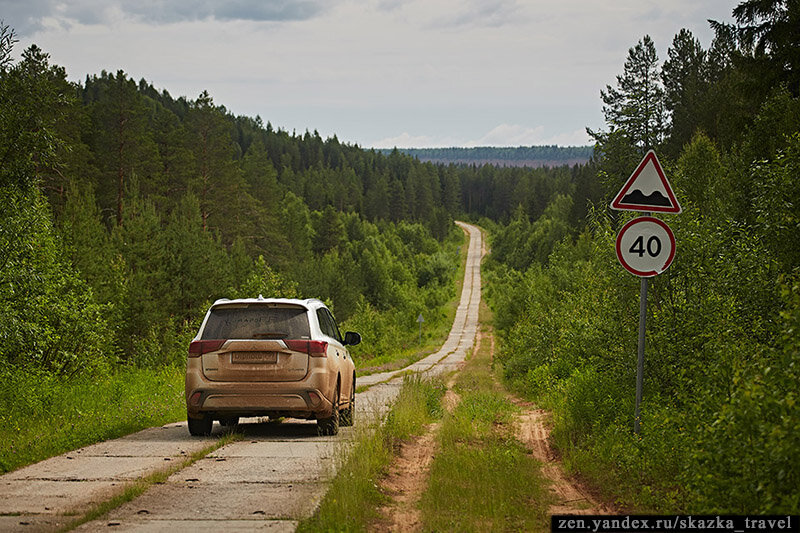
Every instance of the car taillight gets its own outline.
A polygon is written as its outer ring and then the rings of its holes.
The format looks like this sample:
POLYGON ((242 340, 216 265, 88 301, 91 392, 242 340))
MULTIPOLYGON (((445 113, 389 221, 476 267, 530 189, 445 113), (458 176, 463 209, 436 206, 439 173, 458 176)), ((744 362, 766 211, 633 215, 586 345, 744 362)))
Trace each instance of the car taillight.
POLYGON ((327 349, 328 343, 325 341, 308 341, 308 354, 313 357, 327 357, 327 349))
POLYGON ((195 392, 191 395, 190 400, 191 405, 195 406, 199 406, 200 405, 200 401, 202 397, 202 393, 198 391, 199 392, 195 392))
POLYGON ((213 340, 203 340, 190 342, 189 351, 188 350, 189 357, 197 357, 205 353, 212 352, 220 349, 227 340, 225 339, 215 339, 213 340))
POLYGON ((326 341, 306 340, 298 340, 290 339, 284 341, 287 347, 291 350, 306 353, 310 356, 315 357, 327 357, 327 348, 328 344, 326 341))

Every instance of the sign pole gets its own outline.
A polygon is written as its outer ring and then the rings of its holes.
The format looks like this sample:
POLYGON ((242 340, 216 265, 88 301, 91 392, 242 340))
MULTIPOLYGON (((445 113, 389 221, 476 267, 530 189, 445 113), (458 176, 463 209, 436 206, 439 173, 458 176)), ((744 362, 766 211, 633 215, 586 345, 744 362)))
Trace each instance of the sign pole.
POLYGON ((650 212, 677 214, 682 212, 680 205, 657 157, 654 150, 649 148, 643 159, 614 198, 610 207, 615 210, 645 212, 645 216, 634 219, 625 224, 617 236, 616 247, 617 257, 624 268, 632 274, 640 277, 640 310, 634 429, 636 435, 640 434, 641 412, 641 402, 643 394, 644 357, 646 336, 646 319, 648 278, 660 274, 670 266, 675 254, 675 238, 670 228, 663 222, 650 216, 650 212))
POLYGON ((639 323, 638 346, 637 376, 636 379, 636 396, 634 426, 634 432, 637 436, 640 431, 640 406, 643 393, 643 379, 646 323, 647 296, 648 278, 641 278, 640 293, 640 310, 639 323))

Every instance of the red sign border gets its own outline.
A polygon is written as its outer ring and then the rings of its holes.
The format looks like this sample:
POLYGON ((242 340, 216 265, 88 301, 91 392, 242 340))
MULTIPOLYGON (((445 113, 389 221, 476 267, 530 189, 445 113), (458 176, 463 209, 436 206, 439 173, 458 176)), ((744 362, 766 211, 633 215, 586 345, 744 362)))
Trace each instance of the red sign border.
POLYGON ((633 219, 624 225, 617 237, 615 245, 616 253, 618 260, 625 269, 632 274, 639 277, 653 277, 665 271, 672 263, 674 259, 676 251, 676 240, 673 232, 666 223, 654 217, 646 216, 642 216, 633 219), (626 263, 623 258, 621 250, 621 242, 623 234, 637 223, 645 221, 653 222, 662 227, 666 232, 671 241, 672 247, 670 255, 665 262, 660 272, 655 271, 643 272, 635 269, 626 263))
POLYGON ((681 213, 682 209, 675 196, 674 192, 665 175, 655 152, 652 148, 647 153, 636 169, 611 203, 611 208, 617 210, 639 211, 650 212, 657 212, 675 214, 681 213), (649 160, 652 160, 658 175, 661 181, 664 186, 672 206, 659 206, 632 204, 622 204, 621 201, 647 164, 649 160))

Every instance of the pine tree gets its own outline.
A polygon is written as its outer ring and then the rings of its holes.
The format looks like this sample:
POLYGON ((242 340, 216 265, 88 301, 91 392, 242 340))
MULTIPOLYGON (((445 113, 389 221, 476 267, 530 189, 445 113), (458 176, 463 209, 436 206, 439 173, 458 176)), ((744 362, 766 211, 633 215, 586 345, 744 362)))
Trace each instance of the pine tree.
MULTIPOLYGON (((612 130, 621 129, 628 139, 643 152, 660 144, 663 139, 665 131, 664 100, 664 91, 660 83, 658 60, 654 44, 651 38, 647 35, 629 51, 622 75, 617 75, 617 87, 608 86, 600 93, 604 104, 603 109, 606 121, 612 130)), ((596 139, 600 140, 601 134, 590 132, 596 139)))
POLYGON ((454 216, 459 213, 460 209, 461 193, 461 188, 459 179, 453 167, 448 166, 440 171, 440 178, 442 193, 442 203, 444 207, 450 214, 454 216))
POLYGON ((283 195, 283 189, 277 180, 277 175, 261 139, 255 139, 249 146, 241 164, 243 176, 247 186, 248 195, 256 205, 252 205, 242 215, 251 219, 239 219, 249 230, 239 232, 241 238, 251 237, 246 241, 257 248, 256 253, 251 253, 252 257, 259 253, 264 254, 273 264, 287 261, 285 250, 291 246, 281 230, 280 217, 282 209, 281 202, 283 195))
POLYGON ((680 150, 691 138, 698 124, 700 124, 705 113, 705 99, 708 89, 706 74, 705 52, 698 41, 689 30, 683 29, 674 37, 672 45, 668 50, 669 59, 664 62, 661 76, 665 90, 665 107, 671 114, 668 143, 672 154, 677 154, 680 150))
POLYGON ((188 189, 188 183, 195 170, 195 164, 194 155, 191 149, 190 138, 185 127, 177 115, 161 104, 157 104, 152 117, 151 127, 153 132, 153 138, 157 148, 160 163, 157 180, 153 180, 151 187, 145 187, 144 191, 170 201, 165 203, 174 205, 188 189))
POLYGON ((65 69, 49 64, 49 55, 34 45, 25 50, 19 63, 12 65, 8 57, 14 42, 12 31, 0 29, 5 35, 0 41, 4 65, 0 73, 0 161, 0 187, 12 185, 25 189, 38 182, 44 174, 59 173, 62 166, 59 157, 65 153, 67 142, 59 129, 74 108, 73 88, 66 80, 65 69))
POLYGON ((292 263, 295 264, 302 262, 310 257, 312 248, 312 240, 314 236, 314 231, 311 224, 310 214, 307 206, 298 196, 291 192, 287 192, 283 200, 281 215, 281 225, 283 233, 291 244, 289 250, 292 255, 292 263))
POLYGON ((74 182, 68 189, 63 215, 59 218, 60 234, 63 240, 67 258, 93 290, 98 302, 105 303, 117 308, 124 289, 126 267, 124 261, 113 245, 96 202, 91 184, 86 182, 74 182))
POLYGON ((125 360, 133 362, 141 355, 139 341, 147 336, 156 324, 167 323, 174 298, 173 285, 165 269, 168 253, 162 219, 152 201, 142 198, 136 178, 132 178, 125 192, 126 206, 121 224, 113 226, 111 237, 116 254, 122 257, 126 269, 124 289, 118 304, 116 331, 117 337, 116 345, 122 350, 122 355, 125 360))
POLYGON ((315 234, 313 242, 313 251, 318 254, 323 254, 338 247, 344 241, 346 234, 344 224, 340 213, 333 206, 329 205, 322 211, 316 211, 312 213, 312 223, 314 228, 315 234))
POLYGON ((225 223, 224 206, 229 205, 242 190, 241 176, 234 160, 235 151, 232 136, 232 124, 227 121, 222 111, 214 106, 213 100, 206 90, 191 104, 186 120, 192 141, 196 164, 195 175, 190 181, 190 190, 199 198, 203 230, 208 230, 210 222, 216 222, 216 226, 225 223), (209 221, 209 217, 216 219, 209 221))
POLYGON ((741 47, 743 65, 759 83, 766 90, 779 83, 785 83, 794 97, 800 96, 800 3, 795 0, 744 0, 733 11, 733 16, 738 25, 734 27, 711 20, 712 27, 718 32, 727 30, 732 31, 737 38, 741 47))
POLYGON ((101 89, 99 98, 93 106, 94 131, 94 152, 99 164, 102 178, 97 191, 101 196, 104 192, 106 197, 115 196, 113 203, 117 226, 122 224, 126 191, 131 177, 135 174, 139 176, 140 181, 150 181, 157 168, 157 152, 149 126, 149 110, 146 103, 138 93, 136 83, 121 70, 115 75, 106 75, 100 79, 101 89))
POLYGON ((169 311, 181 319, 190 319, 198 314, 208 302, 228 295, 236 284, 232 267, 226 250, 216 235, 202 226, 202 218, 199 200, 190 193, 183 197, 171 214, 164 231, 166 255, 164 270, 167 279, 171 280, 170 287, 171 295, 169 311))

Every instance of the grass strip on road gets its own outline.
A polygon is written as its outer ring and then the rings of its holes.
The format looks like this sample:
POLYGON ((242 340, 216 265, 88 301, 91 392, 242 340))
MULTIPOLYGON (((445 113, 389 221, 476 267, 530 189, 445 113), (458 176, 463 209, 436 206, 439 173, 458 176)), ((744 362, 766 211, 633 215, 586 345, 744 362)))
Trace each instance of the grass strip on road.
POLYGON ((389 464, 400 442, 420 434, 426 426, 442 415, 441 398, 446 388, 441 378, 423 378, 417 374, 404 377, 402 388, 394 404, 384 420, 377 418, 370 423, 365 421, 356 426, 358 433, 353 446, 348 448, 348 452, 317 512, 311 517, 301 522, 297 531, 365 531, 369 523, 378 516, 378 509, 387 497, 379 490, 378 481, 389 464))
MULTIPOLYGON (((167 469, 152 473, 128 484, 117 494, 108 500, 97 504, 80 517, 70 523, 59 531, 64 532, 70 531, 88 522, 98 519, 124 504, 133 500, 145 492, 151 486, 158 483, 164 483, 171 475, 184 469, 218 449, 241 438, 241 434, 233 433, 227 433, 216 442, 200 450, 196 451, 179 463, 167 469)), ((109 526, 120 525, 109 522, 109 526)))

